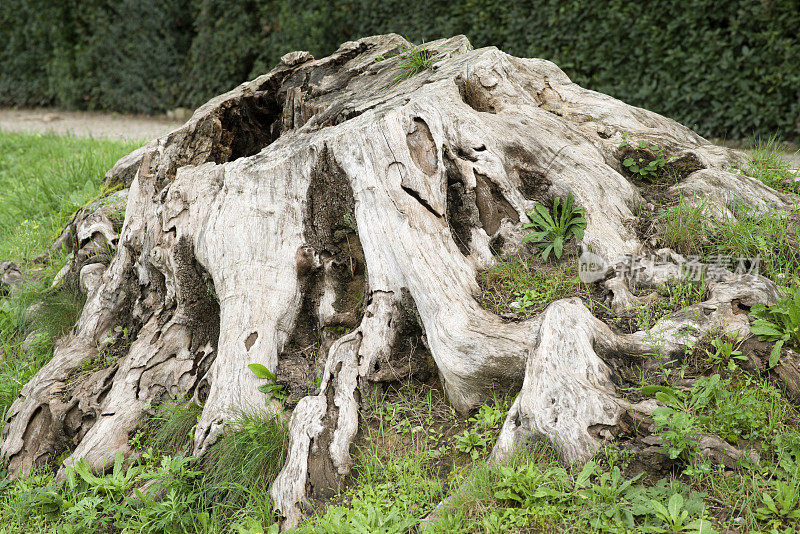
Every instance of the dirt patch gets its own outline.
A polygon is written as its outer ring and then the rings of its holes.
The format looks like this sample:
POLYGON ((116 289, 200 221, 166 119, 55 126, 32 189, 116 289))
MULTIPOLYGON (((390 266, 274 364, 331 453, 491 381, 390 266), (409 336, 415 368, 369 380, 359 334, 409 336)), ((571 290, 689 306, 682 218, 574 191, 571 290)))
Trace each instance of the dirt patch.
POLYGON ((55 109, 7 109, 0 109, 0 131, 9 132, 52 133, 60 135, 73 135, 81 137, 103 138, 132 141, 148 141, 162 136, 179 127, 182 123, 162 116, 126 115, 101 113, 66 111, 55 109))
POLYGON ((705 168, 694 154, 685 154, 679 157, 671 157, 655 146, 649 145, 645 147, 624 147, 619 157, 623 172, 634 184, 641 188, 655 185, 670 186, 680 182, 695 171, 705 168))

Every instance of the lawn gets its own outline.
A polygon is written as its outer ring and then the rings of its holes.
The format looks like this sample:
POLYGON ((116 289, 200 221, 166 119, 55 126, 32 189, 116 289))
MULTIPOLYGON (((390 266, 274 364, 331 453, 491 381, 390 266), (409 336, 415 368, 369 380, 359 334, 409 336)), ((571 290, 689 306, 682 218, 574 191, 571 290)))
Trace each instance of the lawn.
POLYGON ((51 250, 51 245, 75 211, 103 193, 103 175, 118 159, 138 146, 137 144, 63 136, 32 134, 0 133, 0 261, 13 261, 38 273, 13 294, 0 298, 0 412, 3 416, 0 425, 5 421, 5 414, 24 383, 52 356, 52 345, 57 336, 74 324, 80 299, 49 291, 53 277, 63 264, 63 254, 51 250), (23 348, 23 342, 33 328, 25 318, 25 311, 32 303, 43 300, 48 303, 48 324, 39 329, 42 333, 23 348))
POLYGON ((137 148, 140 144, 44 134, 0 133, 0 260, 24 261, 33 259, 46 251, 75 211, 103 192, 102 178, 107 170, 122 156, 137 148))

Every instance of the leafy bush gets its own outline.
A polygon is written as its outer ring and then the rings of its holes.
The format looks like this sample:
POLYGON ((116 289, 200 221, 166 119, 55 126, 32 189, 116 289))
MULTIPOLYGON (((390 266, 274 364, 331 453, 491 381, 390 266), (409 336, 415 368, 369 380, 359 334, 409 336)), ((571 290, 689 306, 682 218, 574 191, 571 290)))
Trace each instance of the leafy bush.
POLYGON ((47 475, 34 475, 18 479, 5 485, 5 493, 1 494, 0 521, 4 532, 42 532, 66 534, 89 534, 105 532, 136 532, 146 534, 182 534, 211 532, 210 515, 199 510, 202 498, 197 485, 203 472, 191 467, 191 459, 183 456, 165 457, 159 461, 148 455, 127 468, 121 451, 114 459, 109 473, 103 475, 93 473, 87 464, 80 460, 66 470, 63 482, 55 483, 47 475), (147 482, 146 489, 141 488, 147 482))
POLYGON ((741 378, 737 383, 731 378, 722 378, 718 373, 708 377, 700 377, 688 392, 666 386, 649 385, 642 388, 642 394, 653 395, 665 406, 656 409, 652 415, 658 432, 663 439, 663 451, 673 459, 681 458, 691 464, 700 462, 697 440, 701 433, 715 434, 734 444, 743 439, 752 440, 771 438, 776 430, 783 424, 783 413, 773 400, 781 395, 774 387, 758 383, 750 378, 741 378))
POLYGON ((748 357, 742 354, 743 353, 735 348, 736 344, 737 335, 726 335, 722 337, 711 340, 711 344, 714 350, 706 350, 707 359, 711 364, 716 365, 727 364, 727 371, 734 371, 737 367, 735 360, 748 361, 748 357))
POLYGON ((258 387, 258 390, 279 401, 285 400, 287 397, 284 386, 280 384, 276 383, 277 375, 261 364, 254 363, 248 365, 248 367, 254 375, 261 379, 268 380, 269 382, 258 387))
POLYGON ((639 483, 640 475, 628 479, 617 465, 605 470, 594 460, 571 472, 560 465, 550 450, 539 447, 519 452, 507 461, 474 474, 471 482, 441 512, 439 521, 433 525, 433 532, 484 532, 491 533, 541 531, 610 532, 681 532, 714 533, 703 500, 704 495, 680 483, 662 479, 650 487, 639 483))
POLYGON ((328 3, 320 0, 180 0, 113 3, 107 0, 49 2, 45 0, 8 0, 0 16, 0 105, 56 105, 65 107, 141 111, 163 110, 182 104, 196 107, 209 98, 273 67, 284 52, 307 49, 318 57, 332 52, 344 41, 373 34, 398 32, 417 42, 465 33, 476 47, 493 45, 516 56, 545 58, 556 62, 575 82, 676 119, 706 135, 736 138, 780 132, 784 138, 800 138, 800 64, 796 61, 800 48, 796 35, 800 14, 793 0, 758 1, 670 0, 642 3, 613 0, 589 5, 579 0, 530 2, 468 0, 457 5, 440 0, 418 4, 393 0, 342 0, 328 3))
POLYGON ((555 197, 552 213, 543 204, 536 202, 533 210, 527 213, 532 222, 524 224, 523 229, 533 229, 533 231, 524 237, 522 241, 535 243, 538 247, 542 248, 542 259, 547 260, 551 251, 557 258, 561 258, 564 243, 573 237, 580 241, 583 237, 586 224, 584 208, 574 206, 574 198, 571 191, 564 202, 560 197, 555 197))

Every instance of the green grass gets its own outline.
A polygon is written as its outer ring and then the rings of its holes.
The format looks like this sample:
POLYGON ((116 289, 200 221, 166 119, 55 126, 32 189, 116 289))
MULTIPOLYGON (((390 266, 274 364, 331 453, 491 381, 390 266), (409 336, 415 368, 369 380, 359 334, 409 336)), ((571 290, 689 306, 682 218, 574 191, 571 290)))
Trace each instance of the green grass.
MULTIPOLYGON (((521 450, 500 464, 486 465, 486 450, 476 460, 459 447, 459 437, 472 433, 489 433, 492 441, 507 406, 502 400, 488 404, 467 422, 454 416, 440 392, 409 383, 392 393, 371 400, 363 437, 358 441, 355 471, 330 504, 305 520, 295 533, 368 533, 403 534, 411 531, 444 500, 429 531, 456 534, 544 532, 723 532, 728 527, 757 532, 789 528, 797 505, 791 498, 800 488, 800 436, 796 410, 768 380, 756 380, 738 370, 728 373, 710 389, 702 385, 685 394, 686 404, 674 410, 687 413, 695 430, 713 431, 730 438, 762 440, 759 464, 744 462, 735 469, 726 469, 696 455, 687 455, 674 475, 658 478, 642 476, 633 468, 635 456, 620 445, 607 445, 587 466, 565 469, 550 446, 538 445, 521 450)), ((266 494, 283 454, 286 434, 277 419, 246 416, 228 430, 210 457, 194 467, 182 455, 158 457, 146 452, 133 466, 98 477, 76 469, 77 483, 55 484, 48 475, 33 475, 11 482, 0 478, 0 533, 50 532, 274 532, 274 517, 266 494), (158 481, 140 499, 145 505, 121 496, 148 479, 158 481)), ((181 420, 172 427, 186 429, 196 409, 183 403, 163 411, 181 420)), ((667 419, 657 433, 669 439, 674 423, 667 419)))
POLYGON ((280 415, 271 415, 242 413, 239 418, 228 426, 220 440, 210 448, 201 463, 203 474, 203 494, 214 517, 225 523, 235 520, 245 520, 248 516, 266 524, 272 523, 273 512, 268 492, 273 481, 282 467, 288 445, 287 428, 280 415))
MULTIPOLYGON (((286 448, 286 433, 284 425, 277 416, 243 415, 226 430, 223 437, 199 464, 181 452, 171 455, 161 455, 151 448, 135 457, 132 465, 125 466, 121 454, 105 475, 93 474, 81 461, 67 471, 65 481, 54 482, 51 475, 34 473, 14 480, 0 478, 0 534, 50 532, 84 534, 112 532, 129 532, 159 534, 218 533, 229 532, 248 523, 273 524, 274 518, 268 495, 269 487, 282 464, 286 448)), ((168 444, 176 449, 180 447, 178 438, 191 420, 196 421, 197 409, 186 403, 171 404, 160 411, 161 422, 170 427, 170 431, 159 431, 162 437, 173 436, 168 444)))
POLYGON ((102 178, 118 159, 138 147, 141 143, 109 141, 45 134, 0 133, 0 259, 22 262, 31 260, 46 251, 75 211, 99 195, 102 190, 102 178))
POLYGON ((76 210, 97 197, 103 190, 102 179, 106 171, 122 156, 136 148, 137 144, 50 135, 0 133, 0 260, 12 260, 29 270, 36 270, 36 276, 30 277, 10 295, 0 298, 0 350, 4 355, 0 362, 0 426, 5 419, 5 414, 22 387, 52 356, 53 343, 74 325, 83 305, 84 297, 74 288, 51 288, 52 279, 67 259, 54 251, 44 263, 34 264, 32 260, 50 251, 50 246, 76 210), (23 344, 28 335, 33 343, 23 344))
POLYGON ((531 316, 543 310, 552 302, 558 299, 581 294, 582 289, 578 273, 578 262, 574 258, 558 264, 541 261, 537 258, 524 258, 517 255, 505 260, 499 261, 493 266, 479 273, 478 282, 482 290, 479 300, 483 307, 497 314, 518 314, 522 316, 531 316))
POLYGON ((13 295, 0 301, 0 349, 5 357, 0 360, 0 413, 3 417, 0 421, 0 429, 5 421, 5 414, 19 394, 23 385, 52 357, 54 342, 75 325, 86 298, 76 288, 66 287, 50 288, 53 272, 53 268, 44 270, 42 278, 31 280, 22 284, 13 295))
POLYGON ((374 395, 368 399, 369 410, 365 411, 363 436, 356 444, 356 466, 349 482, 325 509, 305 521, 297 531, 304 534, 351 532, 404 533, 415 527, 446 495, 447 486, 460 480, 461 472, 472 463, 471 455, 457 449, 455 436, 471 429, 465 426, 445 400, 440 390, 407 381, 401 388, 391 390, 382 395, 374 395))
POLYGON ((166 400, 161 402, 154 408, 153 413, 144 423, 136 440, 136 448, 146 447, 158 456, 171 456, 180 453, 186 453, 192 438, 194 429, 202 410, 198 405, 188 400, 176 401, 166 400))
MULTIPOLYGON (((798 229, 800 225, 800 205, 795 207, 791 213, 773 212, 755 214, 741 206, 727 205, 733 216, 717 213, 715 207, 703 201, 693 202, 681 197, 677 203, 656 216, 659 226, 659 236, 663 244, 687 256, 700 256, 703 261, 713 263, 716 257, 721 255, 733 258, 760 258, 758 272, 781 285, 797 284, 800 279, 800 253, 798 229)), ((800 192, 796 179, 798 175, 784 159, 778 138, 774 137, 756 140, 745 172, 777 190, 793 192, 800 192)), ((732 271, 736 264, 728 266, 732 271)))
POLYGON ((706 292, 706 286, 704 282, 696 282, 681 280, 673 280, 657 288, 656 294, 636 310, 636 330, 649 331, 658 321, 686 307, 702 301, 706 292))
MULTIPOLYGON (((357 454, 355 474, 329 506, 297 529, 301 533, 374 532, 399 534, 409 532, 444 500, 428 532, 464 534, 495 532, 723 532, 727 528, 743 527, 745 531, 767 531, 773 527, 787 527, 791 522, 765 510, 765 495, 778 495, 777 482, 785 483, 793 492, 800 488, 800 473, 797 411, 768 380, 753 378, 736 369, 707 392, 704 403, 694 405, 690 414, 697 431, 712 431, 733 440, 759 439, 763 442, 760 467, 744 461, 741 467, 729 470, 696 456, 688 457, 672 476, 641 476, 634 464, 635 456, 620 445, 607 445, 586 467, 565 468, 549 446, 538 445, 520 451, 499 465, 484 465, 482 453, 475 463, 459 446, 462 435, 485 432, 500 405, 491 402, 468 421, 447 418, 437 398, 409 385, 378 402, 377 424, 371 424, 357 454), (450 421, 449 430, 437 424, 450 421)), ((673 429, 667 424, 659 430, 668 438, 673 429)))
MULTIPOLYGON (((682 254, 701 256, 706 262, 713 263, 717 254, 734 258, 760 258, 759 273, 782 285, 797 283, 800 272, 800 250, 796 233, 799 212, 788 214, 775 212, 754 216, 740 210, 735 210, 734 217, 710 217, 706 205, 690 203, 681 198, 678 203, 659 216, 662 228, 660 234, 663 244, 682 254)), ((732 270, 737 265, 730 265, 732 270)))
POLYGON ((760 180, 767 185, 777 190, 800 193, 800 183, 796 180, 800 177, 797 170, 793 170, 788 162, 783 159, 784 153, 777 135, 766 138, 757 138, 748 160, 748 165, 745 170, 747 174, 760 180))

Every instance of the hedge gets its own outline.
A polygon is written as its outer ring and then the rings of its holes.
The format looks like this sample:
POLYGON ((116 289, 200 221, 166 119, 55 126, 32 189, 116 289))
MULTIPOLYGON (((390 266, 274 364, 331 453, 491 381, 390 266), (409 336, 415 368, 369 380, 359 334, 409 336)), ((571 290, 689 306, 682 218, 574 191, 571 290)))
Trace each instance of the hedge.
POLYGON ((5 0, 0 15, 0 106, 50 105, 71 108, 153 113, 179 106, 195 107, 216 94, 270 69, 284 52, 305 48, 318 57, 332 52, 343 41, 377 33, 397 32, 416 42, 464 33, 476 47, 493 45, 515 55, 552 59, 577 83, 670 116, 705 135, 734 138, 777 133, 788 139, 800 140, 800 2, 796 0, 655 0, 646 3, 617 0, 463 1, 457 3, 434 0, 418 3, 395 0, 89 0, 5 0))

